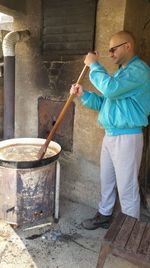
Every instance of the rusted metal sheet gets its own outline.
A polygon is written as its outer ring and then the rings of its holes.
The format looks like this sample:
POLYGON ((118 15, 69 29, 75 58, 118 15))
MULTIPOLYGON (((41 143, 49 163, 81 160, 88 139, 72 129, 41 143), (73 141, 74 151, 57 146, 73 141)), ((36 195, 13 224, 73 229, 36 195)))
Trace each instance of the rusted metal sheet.
POLYGON ((43 50, 43 57, 48 58, 54 59, 63 57, 64 59, 68 56, 75 56, 82 55, 86 54, 89 50, 93 50, 94 38, 95 22, 96 6, 97 0, 75 0, 64 0, 66 1, 58 0, 43 0, 43 25, 42 38, 43 42, 42 46, 43 50))
MULTIPOLYGON (((48 98, 46 98, 40 97, 38 101, 38 137, 43 138, 47 138, 48 135, 63 107, 65 103, 65 101, 55 101, 48 98)), ((64 117, 53 138, 53 140, 59 143, 64 150, 70 151, 72 150, 73 140, 73 133, 74 113, 74 103, 71 103, 69 108, 68 108, 67 112, 64 117)))
POLYGON ((5 220, 10 223, 18 225, 28 222, 33 222, 40 219, 45 218, 54 214, 55 187, 56 163, 56 161, 45 166, 37 168, 25 169, 17 169, 2 167, 0 167, 0 218, 5 220))

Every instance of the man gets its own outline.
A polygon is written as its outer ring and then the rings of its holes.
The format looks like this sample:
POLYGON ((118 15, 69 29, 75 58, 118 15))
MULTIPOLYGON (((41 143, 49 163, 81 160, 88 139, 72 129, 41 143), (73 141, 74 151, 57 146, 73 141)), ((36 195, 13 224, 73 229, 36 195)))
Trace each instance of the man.
POLYGON ((98 61, 98 53, 88 53, 85 59, 85 64, 90 67, 89 77, 91 82, 102 95, 98 95, 94 92, 83 90, 82 85, 76 84, 71 86, 70 93, 81 97, 82 104, 87 107, 98 111, 98 122, 105 128, 105 134, 102 145, 100 166, 101 194, 101 198, 98 211, 94 217, 90 219, 84 220, 82 224, 84 228, 91 230, 95 229, 99 227, 108 228, 112 219, 113 208, 116 200, 116 189, 117 187, 122 212, 139 219, 140 215, 140 200, 138 180, 138 175, 142 156, 143 140, 142 127, 148 125, 148 116, 150 113, 150 69, 146 63, 142 61, 139 57, 135 55, 135 43, 134 38, 131 33, 124 31, 120 31, 112 36, 110 42, 109 53, 114 63, 118 65, 119 69, 111 76, 98 61))

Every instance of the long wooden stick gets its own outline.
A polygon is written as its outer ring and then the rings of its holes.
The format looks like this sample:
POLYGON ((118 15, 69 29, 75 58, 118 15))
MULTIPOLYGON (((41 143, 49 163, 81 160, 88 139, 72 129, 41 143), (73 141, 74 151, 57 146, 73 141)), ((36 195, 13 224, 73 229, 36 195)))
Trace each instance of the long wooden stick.
MULTIPOLYGON (((49 134, 45 142, 41 147, 39 151, 37 156, 39 160, 43 158, 46 152, 48 146, 50 142, 51 141, 54 134, 62 120, 63 119, 66 112, 69 107, 70 103, 71 103, 75 96, 74 94, 73 94, 69 96, 68 99, 65 104, 54 125, 49 134)), ((86 74, 89 67, 85 65, 76 83, 77 84, 78 84, 82 83, 84 76, 85 78, 85 74, 86 74)))

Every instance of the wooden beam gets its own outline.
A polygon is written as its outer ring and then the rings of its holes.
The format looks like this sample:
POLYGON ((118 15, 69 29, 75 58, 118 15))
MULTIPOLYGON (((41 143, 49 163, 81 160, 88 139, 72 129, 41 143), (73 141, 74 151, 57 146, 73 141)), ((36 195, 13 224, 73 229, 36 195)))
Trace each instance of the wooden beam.
POLYGON ((11 1, 5 0, 0 0, 0 12, 3 13, 4 13, 11 16, 19 16, 17 15, 25 14, 26 12, 26 0, 15 0, 11 1))

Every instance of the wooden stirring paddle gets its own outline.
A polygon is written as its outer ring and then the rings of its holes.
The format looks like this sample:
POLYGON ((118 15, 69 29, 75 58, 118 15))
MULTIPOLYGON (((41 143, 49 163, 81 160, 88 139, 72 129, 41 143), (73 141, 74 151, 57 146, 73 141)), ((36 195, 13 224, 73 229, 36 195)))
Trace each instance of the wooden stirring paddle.
MULTIPOLYGON (((63 119, 66 112, 69 107, 70 103, 71 103, 75 96, 73 93, 71 96, 70 94, 62 110, 57 119, 48 136, 45 142, 41 147, 37 155, 37 157, 40 161, 43 158, 46 152, 48 146, 50 142, 51 141, 54 134, 62 120, 63 119)), ((88 69, 89 69, 89 67, 85 65, 82 71, 79 76, 78 80, 77 80, 76 84, 81 84, 86 74, 88 69)))

